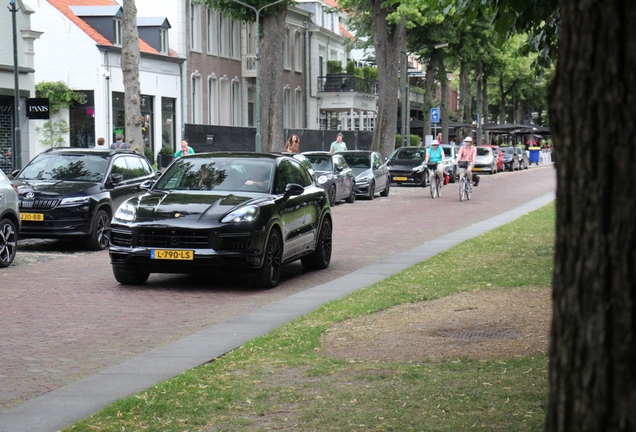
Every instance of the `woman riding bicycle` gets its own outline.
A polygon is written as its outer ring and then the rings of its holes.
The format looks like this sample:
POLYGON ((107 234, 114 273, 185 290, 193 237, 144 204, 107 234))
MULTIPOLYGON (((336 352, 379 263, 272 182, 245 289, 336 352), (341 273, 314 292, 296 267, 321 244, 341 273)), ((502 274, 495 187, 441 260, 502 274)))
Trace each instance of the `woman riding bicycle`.
POLYGON ((425 163, 427 166, 429 162, 437 164, 436 170, 436 174, 438 177, 440 182, 440 186, 444 184, 444 172, 443 165, 444 151, 439 144, 438 140, 433 140, 430 147, 427 149, 426 154, 425 163))
POLYGON ((473 145, 473 141, 472 137, 468 136, 464 140, 465 145, 461 146, 458 153, 456 163, 461 162, 467 162, 468 164, 466 170, 469 180, 473 185, 473 179, 472 168, 474 167, 476 160, 476 149, 473 145))

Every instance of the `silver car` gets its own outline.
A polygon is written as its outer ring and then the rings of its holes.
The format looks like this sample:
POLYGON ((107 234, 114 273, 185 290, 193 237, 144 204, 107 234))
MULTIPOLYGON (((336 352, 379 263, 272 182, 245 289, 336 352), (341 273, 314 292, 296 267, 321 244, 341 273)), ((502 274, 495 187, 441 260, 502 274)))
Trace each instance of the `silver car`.
POLYGON ((18 207, 18 195, 14 186, 4 172, 0 168, 0 267, 8 267, 13 261, 16 255, 18 238, 21 225, 18 207))

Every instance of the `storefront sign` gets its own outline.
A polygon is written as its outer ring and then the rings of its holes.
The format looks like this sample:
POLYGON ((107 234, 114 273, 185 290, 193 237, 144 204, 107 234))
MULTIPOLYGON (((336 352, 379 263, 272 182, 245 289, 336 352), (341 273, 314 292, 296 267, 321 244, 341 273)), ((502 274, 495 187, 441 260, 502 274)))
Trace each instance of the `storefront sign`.
POLYGON ((30 119, 34 119, 49 120, 49 98, 28 98, 26 102, 27 102, 27 117, 30 119))

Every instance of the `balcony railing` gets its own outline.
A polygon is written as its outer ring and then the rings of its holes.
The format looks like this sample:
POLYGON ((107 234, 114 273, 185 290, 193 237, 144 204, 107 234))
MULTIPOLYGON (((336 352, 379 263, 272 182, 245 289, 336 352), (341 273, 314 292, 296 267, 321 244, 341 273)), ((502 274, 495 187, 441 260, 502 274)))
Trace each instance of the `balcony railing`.
POLYGON ((330 74, 322 77, 318 77, 318 91, 327 92, 359 92, 371 94, 378 94, 377 82, 358 77, 353 75, 334 74, 330 74))

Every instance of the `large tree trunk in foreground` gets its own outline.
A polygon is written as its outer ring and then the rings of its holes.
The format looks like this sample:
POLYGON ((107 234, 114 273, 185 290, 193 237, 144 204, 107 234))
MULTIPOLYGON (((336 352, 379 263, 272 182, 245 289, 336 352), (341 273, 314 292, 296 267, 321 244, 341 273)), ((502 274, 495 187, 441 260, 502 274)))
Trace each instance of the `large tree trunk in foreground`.
POLYGON ((397 124, 398 96, 398 74, 401 52, 404 48, 405 28, 405 20, 397 25, 390 25, 386 19, 389 12, 382 7, 382 0, 370 0, 373 23, 373 34, 378 74, 379 91, 378 110, 373 138, 372 149, 380 152, 387 158, 395 148, 395 140, 397 124))
POLYGON ((286 140, 284 136, 284 103, 282 83, 284 52, 286 9, 275 14, 269 15, 262 19, 262 33, 269 36, 261 39, 260 68, 260 118, 261 152, 282 151, 286 140))
POLYGON ((139 76, 140 52, 137 25, 137 12, 134 0, 124 0, 123 5, 122 38, 122 56, 121 63, 125 93, 124 108, 125 106, 125 140, 128 144, 128 147, 132 149, 139 147, 139 151, 143 154, 144 148, 142 129, 144 122, 140 109, 141 95, 139 76))
POLYGON ((557 70, 550 94, 550 126, 553 133, 557 170, 557 223, 553 285, 553 320, 550 345, 550 392, 546 423, 546 431, 636 431, 636 187, 636 27, 636 2, 629 0, 605 0, 601 3, 582 0, 561 0, 561 23, 557 70))

